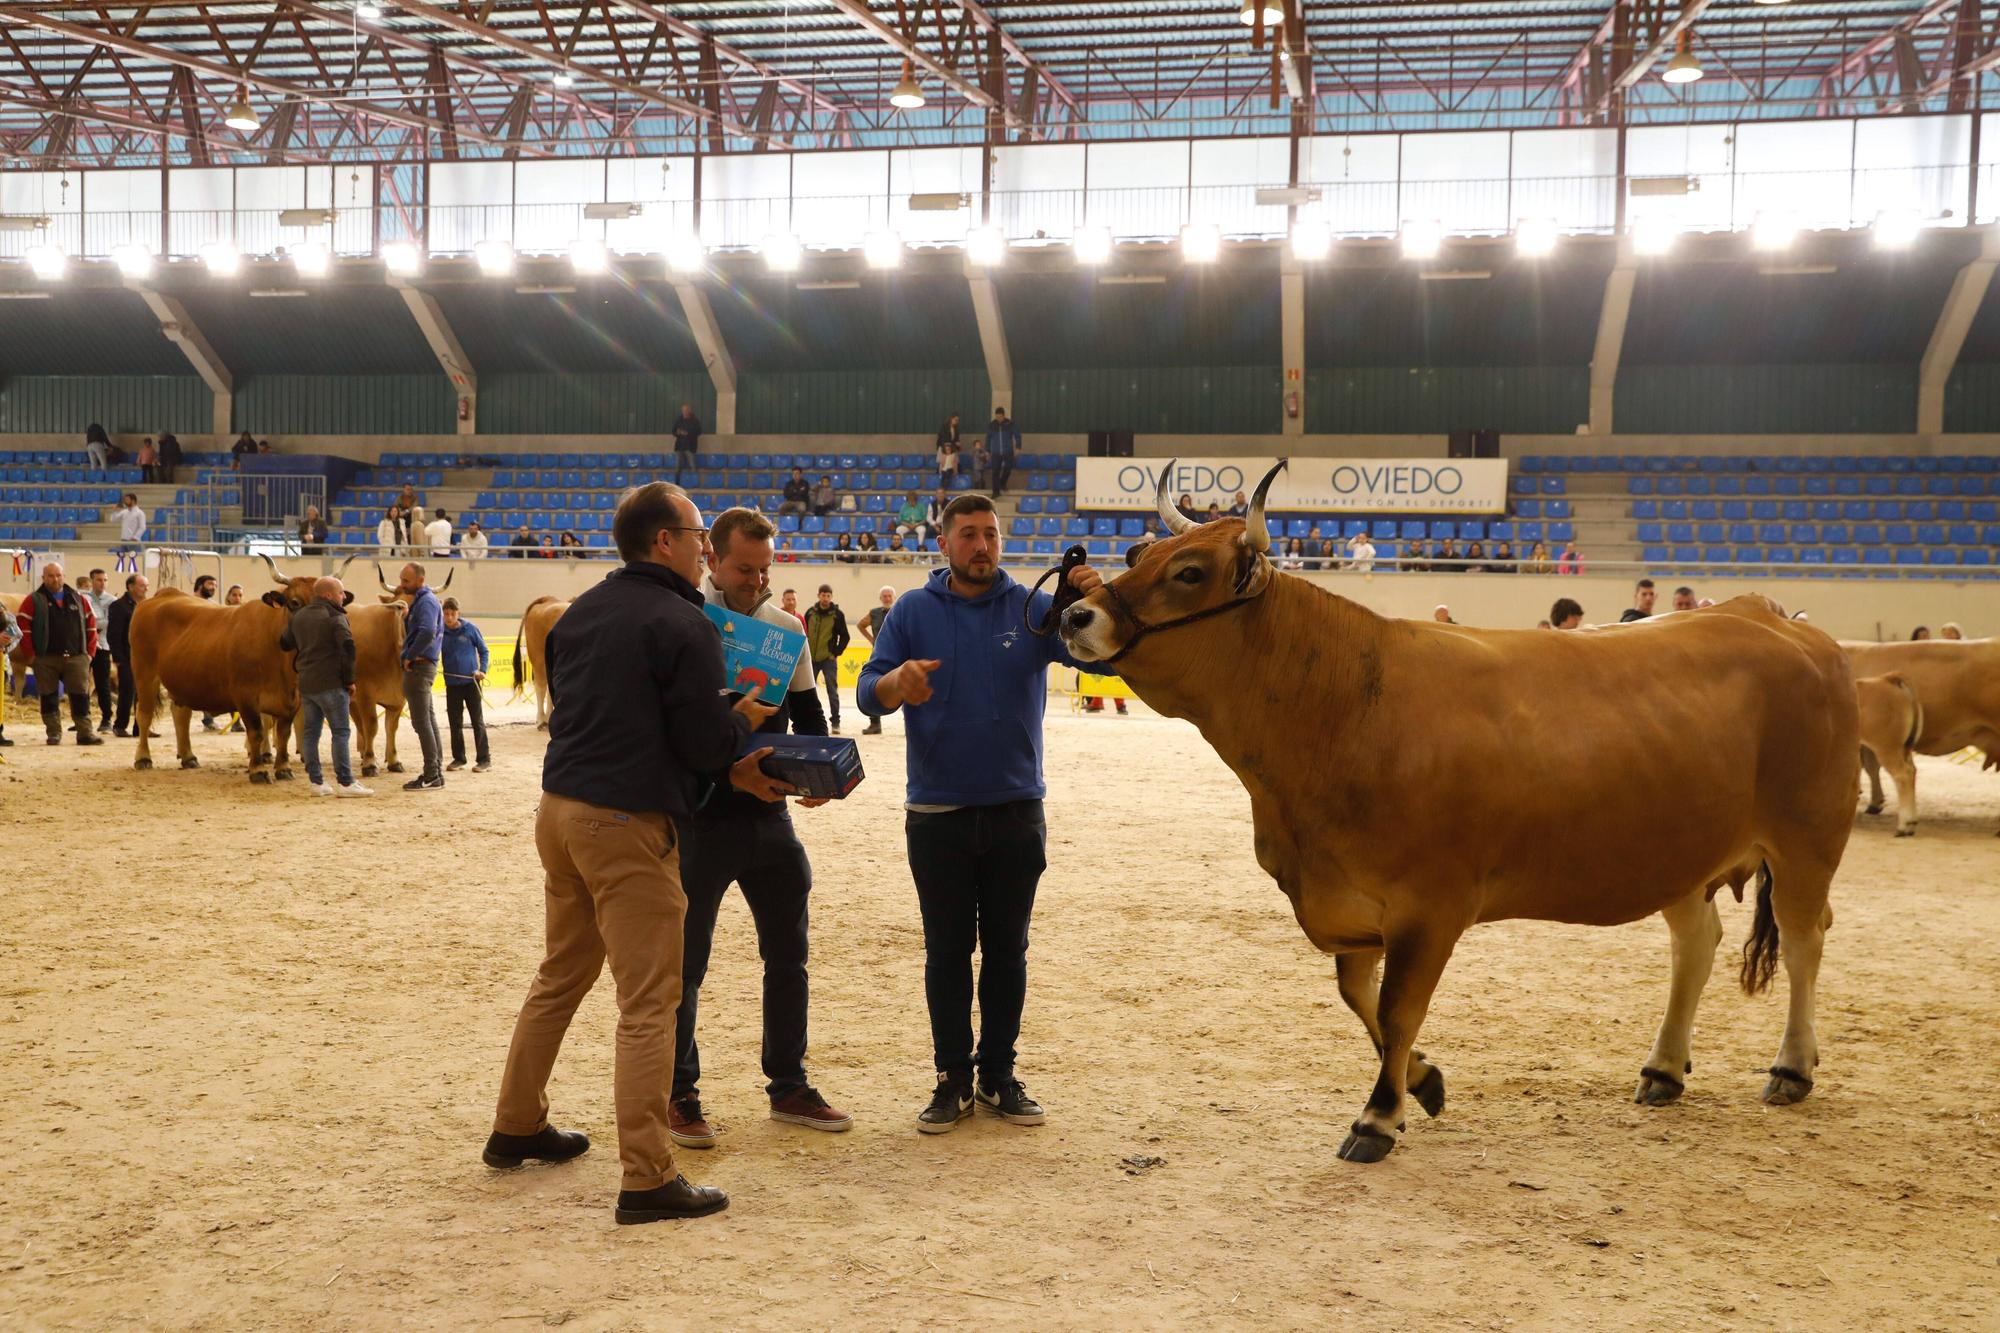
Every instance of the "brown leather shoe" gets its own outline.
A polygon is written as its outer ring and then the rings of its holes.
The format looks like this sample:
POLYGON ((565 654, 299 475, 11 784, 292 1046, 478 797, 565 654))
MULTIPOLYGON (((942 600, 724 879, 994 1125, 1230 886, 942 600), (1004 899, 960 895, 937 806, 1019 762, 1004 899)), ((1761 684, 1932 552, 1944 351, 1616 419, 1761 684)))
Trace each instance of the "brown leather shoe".
POLYGON ((654 1189, 642 1191, 620 1191, 615 1212, 616 1222, 625 1225, 705 1216, 724 1210, 728 1205, 728 1195, 718 1188, 694 1186, 683 1176, 677 1175, 674 1180, 654 1189))
POLYGON ((693 1092, 671 1099, 669 1107, 668 1130, 670 1139, 678 1146, 697 1149, 710 1149, 716 1144, 717 1136, 713 1128, 706 1122, 698 1094, 693 1092))
POLYGON ((807 1087, 782 1097, 773 1099, 771 1105, 771 1119, 778 1121, 800 1125, 827 1132, 844 1132, 852 1127, 852 1116, 831 1107, 815 1089, 807 1087))

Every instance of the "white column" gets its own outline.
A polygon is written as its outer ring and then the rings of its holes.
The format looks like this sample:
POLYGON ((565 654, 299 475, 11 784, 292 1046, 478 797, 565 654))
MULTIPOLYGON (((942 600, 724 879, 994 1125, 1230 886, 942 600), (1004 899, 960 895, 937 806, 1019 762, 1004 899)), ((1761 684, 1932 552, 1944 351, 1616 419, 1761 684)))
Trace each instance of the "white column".
POLYGON ((1280 270, 1281 296, 1281 355, 1284 371, 1281 393, 1286 396, 1297 394, 1297 413, 1287 411, 1281 399, 1281 434, 1288 436, 1303 435, 1306 413, 1304 368, 1306 356, 1304 270, 1287 246, 1280 270))
POLYGON ((737 434, 737 382, 735 368, 706 295, 693 281, 675 281, 674 287, 715 389, 717 407, 713 433, 726 436, 737 434))
POLYGON ((1988 228, 1983 234, 1979 256, 1958 271, 1920 363, 1917 433, 1931 437, 1944 432, 1945 390, 1972 323, 1979 310, 2000 261, 2000 228, 1988 228))
POLYGON ((212 433, 218 445, 226 445, 233 431, 233 377, 179 300, 150 289, 135 280, 125 284, 141 297, 158 320, 163 334, 178 347, 204 381, 212 394, 212 433))
POLYGON ((475 370, 435 298, 392 277, 390 284, 399 293, 445 373, 452 383, 459 402, 455 433, 466 436, 476 434, 478 384, 475 370))
POLYGON ((1587 434, 1605 437, 1613 432, 1615 387, 1636 280, 1636 259, 1628 237, 1618 241, 1618 258, 1607 279, 1590 370, 1587 434))
POLYGON ((1002 317, 992 277, 985 267, 967 263, 966 272, 985 363, 988 372, 992 403, 1012 407, 1014 400, 1012 365, 1002 317))

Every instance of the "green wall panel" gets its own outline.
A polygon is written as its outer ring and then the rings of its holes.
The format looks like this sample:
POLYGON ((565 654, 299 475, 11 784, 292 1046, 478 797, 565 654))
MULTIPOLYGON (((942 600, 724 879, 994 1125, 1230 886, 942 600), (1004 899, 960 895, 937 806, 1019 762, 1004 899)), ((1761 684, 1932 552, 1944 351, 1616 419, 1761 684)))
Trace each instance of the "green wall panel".
POLYGON ((426 374, 256 375, 238 383, 233 406, 234 428, 258 435, 384 435, 449 434, 455 430, 456 398, 450 383, 439 370, 426 374))
POLYGON ((1307 432, 1334 434, 1435 434, 1461 430, 1491 429, 1506 433, 1569 433, 1588 418, 1588 368, 1580 366, 1379 367, 1343 366, 1310 369, 1307 374, 1307 432))
POLYGON ((213 399, 202 379, 192 376, 54 376, 16 375, 0 380, 0 433, 75 432, 79 438, 88 425, 95 421, 114 434, 172 431, 178 434, 207 434, 212 428, 213 399))
POLYGON ((2000 362, 1961 362, 1954 369, 1946 388, 1944 429, 1948 432, 1985 432, 2000 431, 2000 362))
POLYGON ((1143 433, 1235 434, 1277 432, 1281 423, 1281 371, 1276 367, 1240 366, 1050 369, 1016 369, 1015 403, 1007 405, 1024 432, 1057 431, 1128 430, 1143 433))
POLYGON ((1917 369, 1914 365, 1854 364, 1790 364, 1776 365, 1622 366, 1616 386, 1614 427, 1620 433, 1749 434, 1868 433, 1908 432, 1915 429, 1917 369))
POLYGON ((654 373, 535 373, 482 375, 478 424, 482 434, 560 435, 668 434, 682 404, 688 402, 711 431, 715 425, 713 384, 705 371, 654 373))
MULTIPOLYGON (((993 406, 984 369, 864 370, 826 372, 752 372, 739 370, 738 430, 743 433, 774 434, 935 432, 952 410, 961 413, 963 428, 983 427, 993 406)), ((1022 423, 1025 430, 1051 429, 1045 425, 1022 423)))

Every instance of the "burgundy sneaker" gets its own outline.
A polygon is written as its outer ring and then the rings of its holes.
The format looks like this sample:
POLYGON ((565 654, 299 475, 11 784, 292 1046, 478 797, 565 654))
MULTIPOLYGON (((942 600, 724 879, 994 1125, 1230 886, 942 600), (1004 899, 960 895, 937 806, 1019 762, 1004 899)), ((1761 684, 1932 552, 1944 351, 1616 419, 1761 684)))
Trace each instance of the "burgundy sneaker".
POLYGON ((853 1121, 850 1115, 831 1107, 815 1089, 807 1087, 782 1097, 772 1099, 771 1119, 828 1132, 843 1132, 851 1128, 853 1121))
POLYGON ((713 1128, 706 1122, 698 1094, 692 1092, 670 1100, 668 1127, 669 1137, 677 1146, 698 1149, 710 1149, 716 1144, 717 1136, 713 1128))

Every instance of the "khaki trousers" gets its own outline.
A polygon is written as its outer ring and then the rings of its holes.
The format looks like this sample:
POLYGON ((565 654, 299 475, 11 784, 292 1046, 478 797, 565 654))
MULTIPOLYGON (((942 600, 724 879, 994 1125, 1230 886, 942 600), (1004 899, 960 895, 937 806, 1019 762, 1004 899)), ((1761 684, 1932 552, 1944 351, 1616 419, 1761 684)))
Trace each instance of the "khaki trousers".
POLYGON ((548 1122, 546 1085, 571 1017, 609 959, 621 1015, 616 1030, 614 1090, 623 1190, 652 1190, 677 1175, 667 1130, 686 909, 675 826, 664 814, 627 812, 601 807, 544 792, 536 815, 536 844, 545 873, 546 955, 517 1019, 496 1110, 495 1131, 517 1135, 537 1134, 548 1122))

